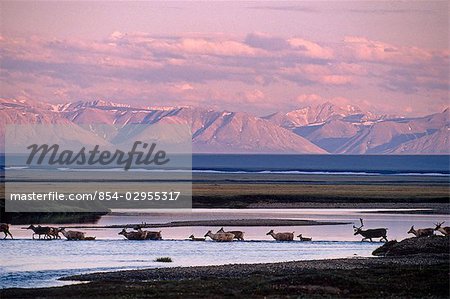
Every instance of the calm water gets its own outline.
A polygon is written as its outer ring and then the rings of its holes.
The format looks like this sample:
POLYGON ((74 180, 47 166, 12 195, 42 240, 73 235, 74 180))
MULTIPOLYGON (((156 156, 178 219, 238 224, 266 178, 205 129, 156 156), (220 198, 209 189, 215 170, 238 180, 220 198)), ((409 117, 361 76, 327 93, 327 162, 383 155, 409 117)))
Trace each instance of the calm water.
MULTIPOLYGON (((304 173, 329 174, 350 174, 393 175, 403 174, 404 175, 449 175, 450 155, 282 155, 250 154, 194 154, 192 157, 192 168, 194 173, 199 172, 236 172, 240 173, 245 172, 304 173)), ((4 171, 5 157, 0 153, 0 174, 4 171)), ((7 165, 12 168, 27 166, 25 165, 7 165)))
POLYGON ((232 171, 255 172, 267 171, 280 172, 351 173, 388 174, 405 174, 409 175, 424 174, 449 174, 450 155, 261 155, 250 154, 246 155, 238 154, 234 155, 226 154, 221 155, 215 154, 208 154, 202 155, 198 154, 194 154, 192 158, 192 166, 195 171, 207 170, 224 171, 228 172, 232 171))
MULTIPOLYGON (((88 235, 96 235, 97 241, 78 242, 62 240, 42 241, 32 241, 30 231, 21 229, 21 226, 13 226, 12 233, 18 240, 0 242, 2 251, 0 271, 0 287, 23 287, 52 286, 64 284, 56 280, 60 276, 98 271, 160 267, 214 265, 237 263, 254 263, 364 256, 369 256, 380 243, 360 243, 360 236, 353 236, 351 224, 334 226, 278 227, 227 227, 227 229, 237 229, 244 230, 247 241, 230 243, 200 242, 184 241, 190 235, 203 236, 207 230, 216 230, 220 227, 193 227, 161 228, 164 241, 129 241, 118 235, 119 229, 84 229, 88 235), (294 231, 313 238, 314 242, 276 242, 265 234, 271 229, 278 231, 294 231), (153 262, 156 257, 169 256, 175 261, 169 264, 153 262)), ((427 215, 381 214, 367 213, 363 210, 349 209, 345 210, 321 209, 259 210, 240 210, 218 209, 208 210, 196 209, 191 212, 176 212, 170 211, 123 213, 119 211, 101 218, 97 225, 121 224, 146 222, 151 223, 162 223, 179 220, 265 218, 282 218, 333 221, 356 221, 360 217, 364 217, 366 227, 388 227, 388 239, 402 239, 407 237, 406 231, 413 225, 417 227, 429 227, 439 220, 450 222, 449 215, 427 215)))

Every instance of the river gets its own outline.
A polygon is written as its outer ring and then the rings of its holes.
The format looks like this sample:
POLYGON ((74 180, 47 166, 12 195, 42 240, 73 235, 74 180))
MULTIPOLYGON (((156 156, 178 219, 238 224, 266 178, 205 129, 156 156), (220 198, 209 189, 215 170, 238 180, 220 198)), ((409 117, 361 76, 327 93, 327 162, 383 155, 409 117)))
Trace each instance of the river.
MULTIPOLYGON (((226 229, 237 229, 245 231, 245 241, 228 243, 202 242, 185 241, 191 233, 200 238, 209 230, 216 231, 221 227, 183 227, 161 228, 164 241, 130 241, 117 234, 121 229, 92 228, 83 230, 88 235, 96 236, 96 241, 77 241, 55 240, 31 240, 31 231, 19 226, 11 226, 15 240, 0 241, 1 247, 0 288, 17 287, 36 287, 55 286, 70 283, 56 280, 58 277, 89 272, 161 267, 212 265, 236 263, 262 263, 303 260, 369 256, 381 243, 360 242, 361 237, 353 235, 352 224, 344 225, 271 227, 226 227, 226 229), (277 242, 265 234, 273 228, 275 232, 286 231, 314 238, 312 242, 277 242), (172 257, 173 263, 163 263, 155 262, 156 257, 172 257)), ((155 212, 145 211, 136 211, 132 212, 116 211, 103 217, 94 225, 101 226, 114 224, 145 223, 162 223, 181 220, 238 219, 255 219, 274 218, 348 222, 360 223, 358 219, 362 216, 366 228, 384 227, 388 228, 388 238, 399 240, 408 237, 407 231, 414 224, 416 228, 431 227, 438 221, 450 222, 449 215, 404 214, 399 210, 386 210, 382 213, 374 213, 376 210, 364 209, 210 209, 193 209, 195 210, 176 212, 169 210, 155 212)))

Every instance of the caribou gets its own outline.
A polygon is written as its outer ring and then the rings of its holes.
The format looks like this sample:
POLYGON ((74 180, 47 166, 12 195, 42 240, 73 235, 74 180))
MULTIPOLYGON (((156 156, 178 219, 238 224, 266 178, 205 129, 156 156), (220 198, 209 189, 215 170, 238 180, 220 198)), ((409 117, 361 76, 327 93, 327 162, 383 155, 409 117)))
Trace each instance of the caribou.
POLYGON ((210 237, 212 240, 220 242, 230 242, 234 240, 235 235, 231 233, 217 233, 215 234, 210 231, 212 230, 210 230, 204 235, 205 239, 206 237, 210 237))
POLYGON ((59 235, 60 229, 54 227, 50 227, 50 230, 48 234, 49 237, 55 239, 61 239, 61 236, 59 235))
POLYGON ((196 237, 192 234, 193 235, 189 236, 189 239, 192 241, 204 241, 207 239, 203 238, 196 237))
POLYGON ((6 239, 8 235, 13 239, 13 237, 9 229, 9 225, 6 223, 0 223, 0 232, 3 232, 5 235, 3 239, 6 239))
POLYGON ((139 230, 135 232, 132 231, 128 232, 127 232, 125 228, 120 232, 117 234, 122 235, 129 240, 146 240, 147 236, 147 235, 146 231, 139 230))
POLYGON ((294 233, 292 232, 288 232, 276 233, 275 234, 273 230, 271 230, 265 235, 270 235, 277 241, 293 241, 294 237, 294 233))
POLYGON ((387 228, 380 228, 363 230, 362 227, 364 226, 362 217, 360 220, 361 226, 359 227, 355 227, 357 226, 353 225, 354 230, 354 234, 355 236, 359 234, 364 238, 360 241, 362 242, 368 239, 372 242, 373 242, 372 238, 381 238, 380 241, 385 240, 385 242, 388 242, 387 237, 387 228))
POLYGON ((302 234, 300 234, 297 236, 300 240, 301 241, 312 241, 312 238, 305 237, 304 238, 302 234))
POLYGON ((161 231, 144 231, 142 232, 146 233, 146 239, 149 240, 162 240, 162 236, 161 231))
POLYGON ((41 239, 41 235, 44 235, 43 239, 51 239, 53 230, 51 227, 45 227, 38 225, 39 226, 35 226, 32 224, 26 229, 30 229, 33 231, 32 238, 33 239, 35 239, 35 235, 39 235, 39 239, 41 239))
POLYGON ((410 233, 414 234, 417 237, 426 237, 434 235, 434 230, 433 228, 415 229, 414 228, 414 224, 407 233, 409 234, 410 233))
POLYGON ((244 241, 244 232, 242 231, 229 231, 225 232, 223 226, 221 229, 216 232, 219 233, 230 233, 234 234, 234 238, 240 241, 244 241))
POLYGON ((162 236, 161 231, 150 231, 142 230, 141 226, 139 225, 140 226, 135 226, 134 229, 135 230, 140 233, 145 234, 145 239, 150 240, 162 240, 162 236))
POLYGON ((85 233, 80 231, 70 231, 72 230, 66 231, 65 228, 61 228, 60 227, 59 232, 61 232, 67 240, 85 240, 85 233))
POLYGON ((442 234, 446 236, 450 235, 450 227, 446 226, 447 227, 442 227, 442 224, 446 222, 445 221, 443 222, 434 224, 436 225, 436 226, 434 230, 441 232, 442 234))

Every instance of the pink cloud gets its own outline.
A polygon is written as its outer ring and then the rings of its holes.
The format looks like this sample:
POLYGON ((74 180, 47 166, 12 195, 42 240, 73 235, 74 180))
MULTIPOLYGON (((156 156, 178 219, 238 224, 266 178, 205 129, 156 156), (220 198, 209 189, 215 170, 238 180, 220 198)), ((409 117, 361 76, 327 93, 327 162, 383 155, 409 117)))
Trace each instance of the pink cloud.
POLYGON ((258 89, 252 89, 254 90, 246 91, 243 95, 245 100, 246 100, 249 102, 259 102, 265 98, 265 93, 258 89))
POLYGON ((323 47, 318 44, 317 43, 300 38, 292 38, 287 40, 290 45, 295 49, 299 49, 301 51, 305 51, 305 54, 310 57, 315 58, 329 59, 333 58, 334 55, 332 49, 327 48, 323 47))
POLYGON ((401 47, 378 41, 370 40, 364 37, 348 36, 344 38, 344 49, 347 53, 348 57, 353 57, 364 61, 383 62, 397 63, 412 64, 429 61, 437 56, 445 56, 447 51, 435 51, 413 47, 401 47))
POLYGON ((290 68, 282 68, 280 73, 290 76, 294 82, 297 76, 317 84, 334 85, 341 85, 350 84, 354 82, 354 78, 352 73, 344 70, 346 69, 337 68, 333 65, 316 65, 309 64, 305 65, 300 65, 290 68))
POLYGON ((319 80, 323 83, 333 85, 343 85, 352 83, 352 79, 350 76, 332 75, 328 75, 324 76, 321 76, 319 80))
POLYGON ((296 102, 303 106, 308 105, 312 105, 312 106, 325 103, 327 102, 332 103, 340 107, 357 106, 365 110, 369 111, 375 108, 370 102, 364 99, 358 99, 360 98, 353 99, 346 97, 341 96, 329 97, 323 96, 316 94, 301 94, 296 97, 296 102))
POLYGON ((186 39, 182 39, 178 47, 182 53, 184 52, 188 53, 197 54, 215 55, 232 56, 253 56, 263 51, 252 48, 242 43, 235 41, 209 41, 202 39, 184 38, 186 39))
POLYGON ((288 107, 298 94, 329 94, 335 92, 334 96, 327 95, 328 100, 341 101, 340 96, 345 93, 345 98, 371 98, 371 105, 386 107, 388 99, 402 99, 405 103, 414 95, 415 101, 432 102, 436 107, 441 106, 443 99, 448 99, 448 81, 449 51, 402 47, 362 37, 347 37, 342 44, 327 44, 308 40, 297 36, 283 37, 259 33, 237 36, 222 34, 186 34, 175 36, 152 36, 147 33, 128 33, 114 32, 108 37, 98 40, 88 40, 76 38, 51 39, 34 36, 23 38, 4 36, 0 38, 2 72, 0 76, 4 83, 0 96, 13 98, 21 96, 46 101, 56 102, 95 98, 107 98, 126 101, 156 101, 160 104, 172 104, 213 105, 231 108, 278 110, 288 107), (378 100, 381 91, 384 99, 378 100))

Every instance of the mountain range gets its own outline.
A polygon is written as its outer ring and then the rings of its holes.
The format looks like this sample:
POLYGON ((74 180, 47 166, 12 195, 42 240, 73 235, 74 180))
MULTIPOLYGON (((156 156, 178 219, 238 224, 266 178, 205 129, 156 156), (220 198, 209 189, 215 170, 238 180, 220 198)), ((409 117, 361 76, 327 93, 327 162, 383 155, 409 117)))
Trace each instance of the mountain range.
MULTIPOLYGON (((55 105, 27 100, 0 99, 0 131, 4 137, 5 124, 61 124, 76 127, 77 138, 84 138, 80 129, 83 124, 113 124, 119 126, 134 124, 176 123, 189 125, 192 133, 193 151, 199 153, 263 153, 342 154, 450 154, 449 139, 450 113, 448 108, 441 112, 421 117, 409 118, 392 115, 380 115, 349 105, 342 107, 329 103, 304 107, 285 113, 280 112, 261 117, 242 112, 219 111, 190 106, 182 107, 134 106, 114 103, 102 100, 84 101, 55 105)), ((84 130, 87 138, 94 139, 91 132, 84 130)), ((2 137, 2 149, 5 142, 2 137)))

